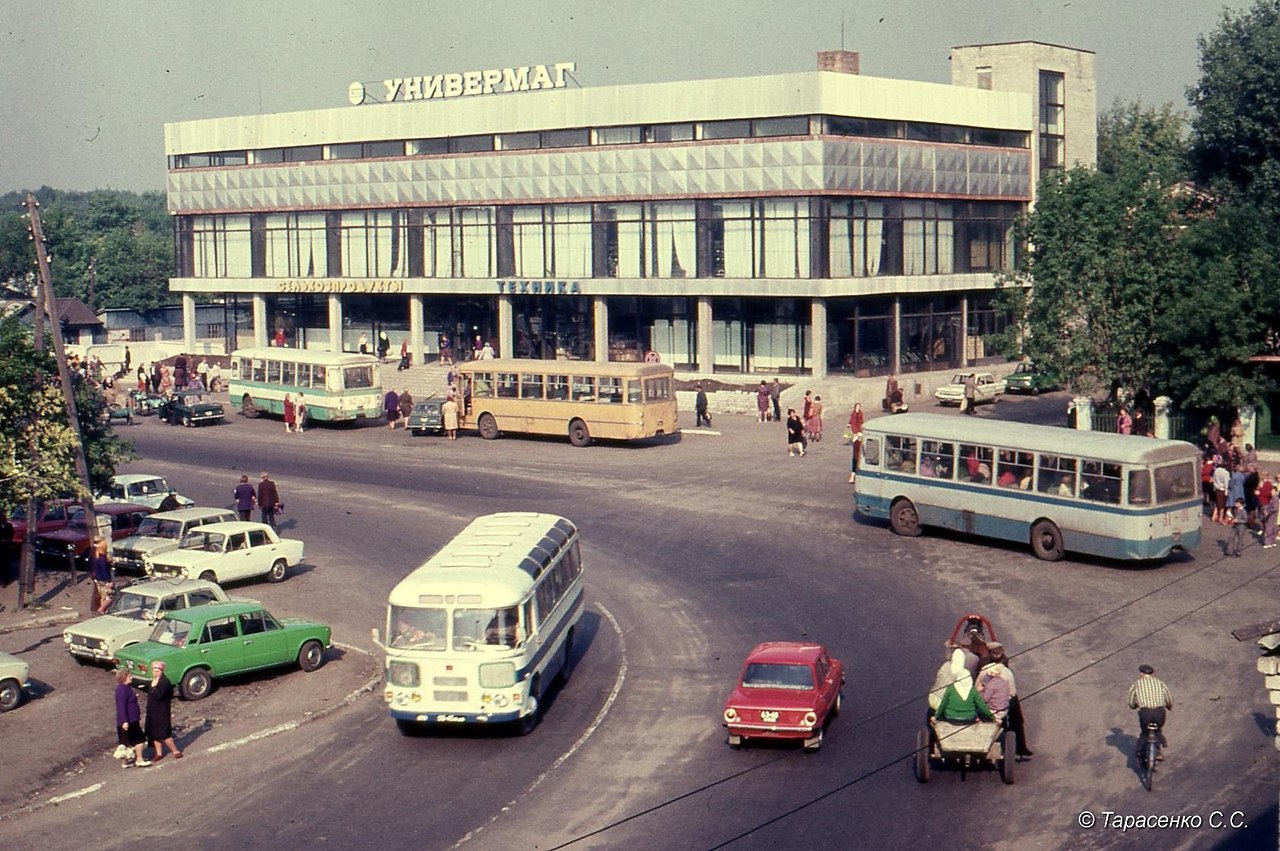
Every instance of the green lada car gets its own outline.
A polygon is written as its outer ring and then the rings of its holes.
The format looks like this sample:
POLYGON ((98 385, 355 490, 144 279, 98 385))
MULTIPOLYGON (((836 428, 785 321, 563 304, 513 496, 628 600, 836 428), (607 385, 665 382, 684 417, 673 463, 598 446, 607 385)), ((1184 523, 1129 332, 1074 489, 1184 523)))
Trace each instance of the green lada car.
POLYGON ((324 651, 331 645, 331 628, 326 625, 294 618, 276 619, 258 603, 241 601, 206 605, 166 614, 156 625, 148 640, 121 650, 117 653, 117 667, 128 671, 134 684, 151 682, 153 663, 163 660, 165 675, 184 699, 194 701, 209 695, 213 679, 296 662, 303 671, 315 671, 324 664, 324 651))

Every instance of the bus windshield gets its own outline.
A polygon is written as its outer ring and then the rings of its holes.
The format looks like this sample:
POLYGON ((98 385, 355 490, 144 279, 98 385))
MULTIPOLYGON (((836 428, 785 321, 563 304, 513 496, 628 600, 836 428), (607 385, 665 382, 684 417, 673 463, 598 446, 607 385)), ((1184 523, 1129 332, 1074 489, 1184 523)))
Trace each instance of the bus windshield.
POLYGON ((453 614, 453 649, 458 650, 489 648, 504 648, 509 649, 515 647, 520 639, 518 617, 518 610, 515 606, 497 609, 456 609, 453 614))
POLYGON ((390 609, 389 641, 391 647, 401 649, 413 649, 442 650, 446 648, 445 640, 447 620, 446 610, 442 608, 424 608, 397 606, 392 605, 390 609))
POLYGON ((358 366, 350 366, 343 368, 344 389, 355 389, 372 388, 374 384, 374 378, 373 367, 369 365, 362 365, 358 366))

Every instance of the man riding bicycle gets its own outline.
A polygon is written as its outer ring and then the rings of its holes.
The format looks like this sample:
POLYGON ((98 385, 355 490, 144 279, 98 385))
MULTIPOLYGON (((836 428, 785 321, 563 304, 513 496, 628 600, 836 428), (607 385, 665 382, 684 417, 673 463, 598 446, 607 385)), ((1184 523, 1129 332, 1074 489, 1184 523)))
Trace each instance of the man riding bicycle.
POLYGON ((1170 692, 1165 683, 1154 676, 1154 668, 1148 664, 1142 664, 1139 668, 1140 675, 1130 688, 1128 695, 1129 708, 1138 710, 1140 726, 1139 742, 1145 741, 1148 724, 1154 724, 1161 749, 1166 747, 1167 743, 1163 731, 1167 710, 1174 708, 1170 692))

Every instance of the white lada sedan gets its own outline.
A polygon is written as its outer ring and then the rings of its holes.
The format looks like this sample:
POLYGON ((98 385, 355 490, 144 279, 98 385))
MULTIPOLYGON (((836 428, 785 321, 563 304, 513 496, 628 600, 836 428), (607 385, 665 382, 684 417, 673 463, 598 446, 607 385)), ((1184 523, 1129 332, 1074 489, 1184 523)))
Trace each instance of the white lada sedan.
POLYGON ((221 583, 264 576, 271 582, 280 582, 286 577, 288 569, 303 560, 304 542, 295 539, 281 538, 271 526, 257 522, 234 521, 210 524, 191 531, 183 538, 179 548, 157 556, 152 562, 153 576, 179 576, 221 583))

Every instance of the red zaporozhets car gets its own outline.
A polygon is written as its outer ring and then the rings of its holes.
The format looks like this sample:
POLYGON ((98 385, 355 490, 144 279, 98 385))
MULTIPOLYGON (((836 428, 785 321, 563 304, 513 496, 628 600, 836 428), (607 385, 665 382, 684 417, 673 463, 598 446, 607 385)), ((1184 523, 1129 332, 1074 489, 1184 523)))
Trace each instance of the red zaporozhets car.
POLYGON ((825 646, 807 642, 765 642, 754 648, 745 661, 738 684, 726 702, 723 718, 730 746, 741 747, 748 738, 802 739, 805 751, 815 751, 821 746, 826 725, 841 709, 841 689, 845 680, 843 663, 831 656, 825 646))

